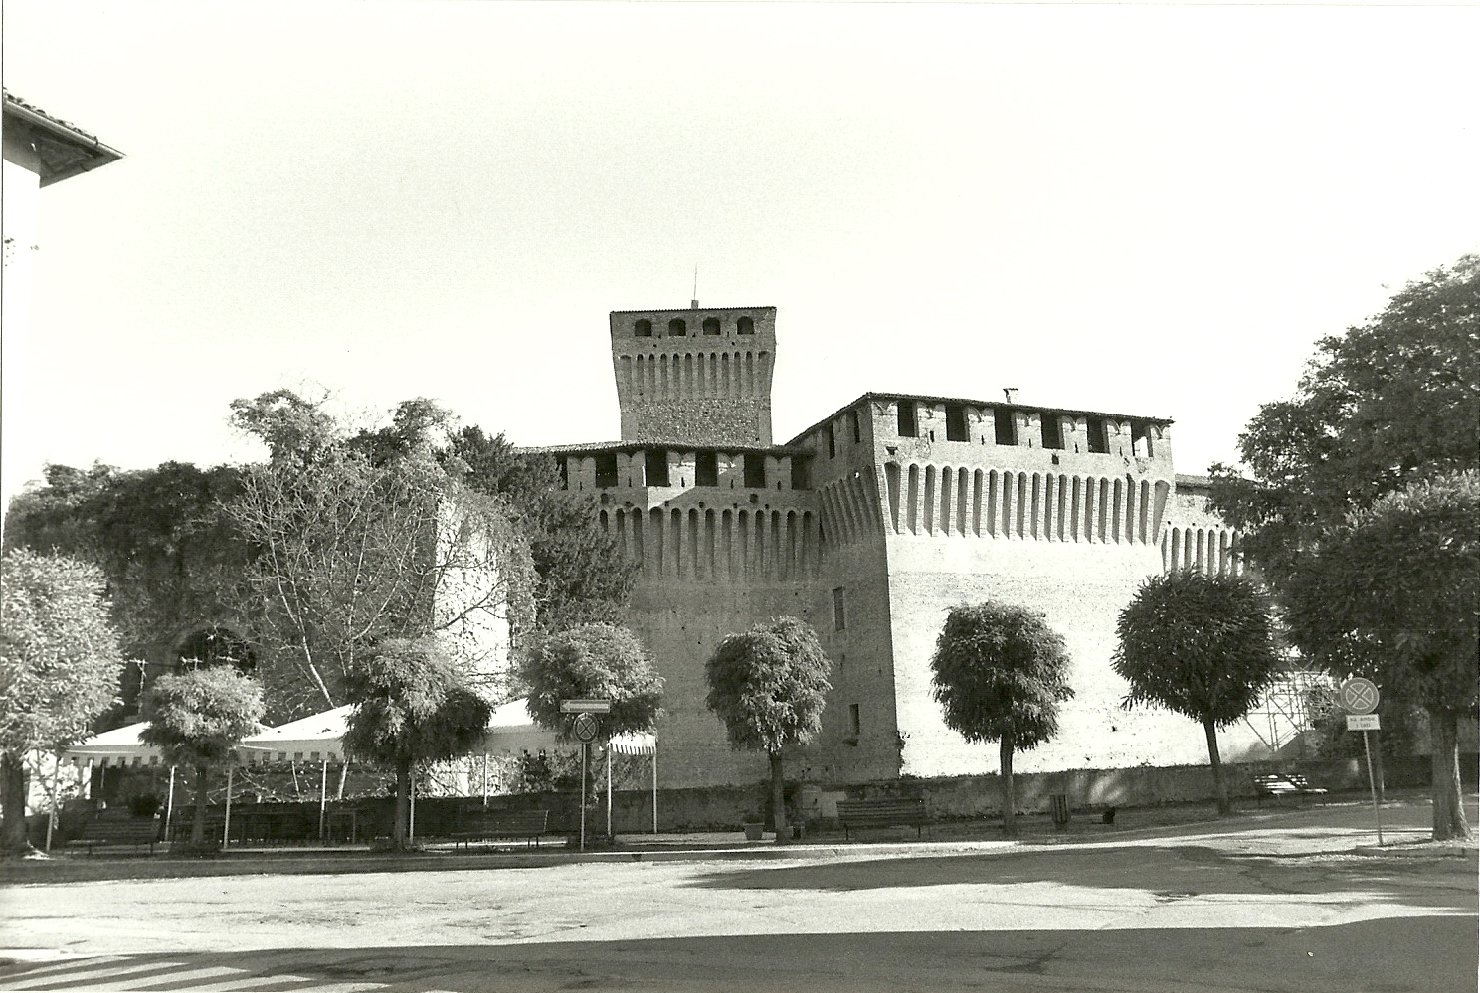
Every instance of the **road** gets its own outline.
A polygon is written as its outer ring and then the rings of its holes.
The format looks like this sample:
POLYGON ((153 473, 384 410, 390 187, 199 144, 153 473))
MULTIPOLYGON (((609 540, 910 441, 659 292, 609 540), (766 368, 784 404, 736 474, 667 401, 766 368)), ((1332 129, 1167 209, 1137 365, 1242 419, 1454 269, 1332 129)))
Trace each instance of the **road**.
MULTIPOLYGON (((482 870, 132 880, 6 887, 0 948, 27 949, 23 961, 0 968, 0 990, 417 991, 693 990, 1004 991, 1424 991, 1476 991, 1477 883, 1473 852, 1371 852, 1370 808, 1332 806, 1280 815, 1251 826, 1219 824, 1070 844, 884 855, 862 847, 813 851, 764 862, 708 858, 482 870)), ((1418 803, 1383 811, 1391 840, 1420 838, 1428 811, 1418 803)))

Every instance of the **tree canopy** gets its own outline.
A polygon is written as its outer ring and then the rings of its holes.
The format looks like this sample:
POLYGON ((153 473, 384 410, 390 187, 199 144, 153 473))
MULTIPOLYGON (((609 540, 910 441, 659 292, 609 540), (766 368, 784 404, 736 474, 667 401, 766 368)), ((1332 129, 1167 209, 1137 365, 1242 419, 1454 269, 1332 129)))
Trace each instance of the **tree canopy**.
POLYGON ((0 618, 0 778, 4 807, 3 848, 8 851, 23 850, 28 846, 24 816, 27 791, 26 753, 32 750, 54 751, 87 735, 94 719, 114 703, 124 662, 103 593, 105 578, 96 567, 67 557, 39 555, 17 548, 0 557, 0 618))
POLYGON ((1220 813, 1231 812, 1216 741, 1216 730, 1245 717, 1276 678, 1283 666, 1267 597, 1248 578, 1180 571, 1148 578, 1120 614, 1117 623, 1118 645, 1111 664, 1115 672, 1130 683, 1124 706, 1147 705, 1164 707, 1198 722, 1204 728, 1220 813))
POLYGON ((562 699, 606 699, 612 702, 612 712, 602 718, 605 729, 614 734, 652 730, 659 716, 664 682, 655 669, 652 658, 637 636, 625 627, 602 623, 590 623, 544 636, 526 651, 520 667, 520 680, 527 692, 529 712, 538 724, 567 736, 566 717, 559 712, 562 699))
POLYGON ((1057 734, 1059 704, 1074 695, 1067 681, 1070 659, 1062 637, 1049 628, 1042 615, 1023 607, 990 601, 953 607, 948 614, 931 661, 933 698, 943 706, 945 724, 972 742, 999 741, 1001 754, 1004 826, 1009 836, 1015 833, 1015 793, 1012 762, 1014 751, 1031 749, 1052 739, 1057 734))

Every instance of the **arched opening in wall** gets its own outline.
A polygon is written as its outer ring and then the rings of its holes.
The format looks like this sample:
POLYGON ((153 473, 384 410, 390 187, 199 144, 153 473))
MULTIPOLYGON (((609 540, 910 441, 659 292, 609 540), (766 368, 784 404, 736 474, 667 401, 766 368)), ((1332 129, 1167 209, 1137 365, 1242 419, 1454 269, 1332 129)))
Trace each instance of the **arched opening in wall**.
POLYGON ((178 642, 173 654, 174 670, 178 672, 199 668, 211 668, 223 665, 231 665, 241 673, 250 674, 257 669, 257 660, 247 641, 231 629, 219 624, 212 624, 191 632, 178 642))
POLYGON ((1143 458, 1151 458, 1154 454, 1149 422, 1132 420, 1131 424, 1132 438, 1134 455, 1143 458))
POLYGON ((741 335, 750 335, 754 334, 754 324, 753 319, 747 316, 743 316, 737 319, 737 333, 741 335))
POLYGON ((999 407, 994 409, 994 432, 996 445, 1010 446, 1017 444, 1016 426, 1014 414, 1011 409, 999 407))
POLYGON ((832 423, 829 423, 825 426, 824 431, 829 459, 834 458, 836 454, 836 445, 835 432, 832 423))
POLYGON ((748 453, 743 456, 743 485, 747 488, 766 488, 766 472, 765 455, 757 453, 748 453))
POLYGON ((855 444, 861 443, 861 430, 859 412, 855 409, 848 412, 848 418, 851 430, 852 439, 855 444))
POLYGON ((595 466, 595 485, 599 488, 605 488, 616 487, 618 484, 617 453, 598 453, 594 458, 595 466))
POLYGON ((714 317, 710 317, 703 320, 702 329, 704 335, 719 335, 721 331, 720 321, 714 317))
POLYGON ((695 462, 695 486, 713 487, 718 485, 718 462, 717 453, 713 451, 701 451, 696 453, 695 462))
POLYGON ((669 472, 668 453, 666 449, 656 448, 645 450, 645 480, 647 486, 669 486, 669 472))
POLYGON ((1058 414, 1050 411, 1043 411, 1040 416, 1040 426, 1041 446, 1046 449, 1063 449, 1064 445, 1060 418, 1058 414))
POLYGON ((667 329, 668 336, 686 336, 687 332, 687 326, 685 321, 681 318, 674 318, 668 322, 667 329))
POLYGON ((633 332, 635 337, 652 337, 653 333, 653 326, 651 321, 646 319, 640 319, 635 322, 633 332))
POLYGON ((1103 417, 1089 416, 1087 420, 1087 438, 1090 453, 1109 454, 1109 446, 1106 422, 1103 417))
POLYGON ((897 434, 901 437, 918 437, 917 407, 913 400, 902 400, 897 401, 897 434))
POLYGON ((889 462, 884 465, 888 507, 888 527, 896 533, 900 530, 899 519, 900 487, 900 466, 893 462, 889 462))
POLYGON ((569 489, 569 477, 568 460, 562 458, 556 460, 559 488, 564 491, 569 489))
POLYGON ((945 405, 946 425, 946 441, 970 441, 970 436, 967 417, 966 405, 949 403, 945 405))
POLYGON ((788 459, 790 467, 791 483, 791 489, 800 490, 810 489, 810 482, 809 461, 807 457, 793 455, 788 459))

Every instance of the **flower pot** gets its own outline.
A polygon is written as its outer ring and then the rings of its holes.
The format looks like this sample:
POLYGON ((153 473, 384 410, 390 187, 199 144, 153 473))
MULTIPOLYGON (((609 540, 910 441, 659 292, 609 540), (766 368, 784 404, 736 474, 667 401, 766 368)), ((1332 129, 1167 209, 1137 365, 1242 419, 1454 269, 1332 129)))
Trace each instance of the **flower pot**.
POLYGON ((746 840, 753 841, 762 840, 764 824, 760 822, 746 822, 742 824, 744 831, 746 840))

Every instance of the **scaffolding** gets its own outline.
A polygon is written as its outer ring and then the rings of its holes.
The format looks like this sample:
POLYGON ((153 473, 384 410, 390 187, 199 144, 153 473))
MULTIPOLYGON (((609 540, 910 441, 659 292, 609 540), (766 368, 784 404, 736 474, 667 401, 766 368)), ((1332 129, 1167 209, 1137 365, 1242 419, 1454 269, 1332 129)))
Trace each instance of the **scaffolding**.
POLYGON ((1316 725, 1335 705, 1336 683, 1328 673, 1312 665, 1302 658, 1292 657, 1288 662, 1288 666, 1264 693, 1259 702, 1243 719, 1248 726, 1272 754, 1278 753, 1316 725))

